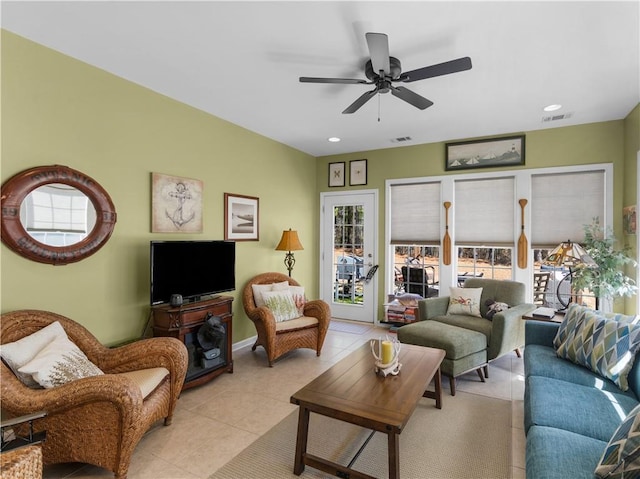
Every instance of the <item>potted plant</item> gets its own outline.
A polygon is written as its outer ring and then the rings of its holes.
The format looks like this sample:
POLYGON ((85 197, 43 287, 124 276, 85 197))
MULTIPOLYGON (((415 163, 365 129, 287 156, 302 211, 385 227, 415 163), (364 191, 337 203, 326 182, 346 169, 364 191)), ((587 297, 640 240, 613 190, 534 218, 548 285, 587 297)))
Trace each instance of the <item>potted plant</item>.
POLYGON ((577 291, 586 289, 595 295, 596 301, 596 309, 600 309, 600 300, 610 301, 617 297, 632 296, 637 293, 638 289, 633 279, 626 276, 623 269, 625 265, 630 264, 635 267, 638 263, 628 255, 630 247, 626 246, 621 249, 615 250, 616 239, 610 230, 606 236, 597 217, 592 223, 584 226, 585 237, 582 246, 597 265, 597 267, 584 267, 575 269, 572 286, 577 291))

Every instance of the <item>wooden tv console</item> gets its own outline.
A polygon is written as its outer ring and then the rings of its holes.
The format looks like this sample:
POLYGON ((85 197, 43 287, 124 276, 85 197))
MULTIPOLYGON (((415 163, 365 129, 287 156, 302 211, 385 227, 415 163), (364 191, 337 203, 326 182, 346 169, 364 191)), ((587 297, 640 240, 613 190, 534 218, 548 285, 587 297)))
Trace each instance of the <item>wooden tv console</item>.
POLYGON ((219 296, 212 299, 198 301, 177 306, 172 306, 165 304, 152 307, 153 332, 154 336, 165 336, 174 337, 180 340, 186 345, 189 352, 189 364, 183 390, 205 383, 225 372, 233 373, 232 348, 232 304, 233 298, 228 296, 219 296), (202 364, 199 356, 197 336, 198 331, 209 314, 220 317, 226 333, 224 344, 220 346, 221 351, 219 363, 209 367, 202 364))

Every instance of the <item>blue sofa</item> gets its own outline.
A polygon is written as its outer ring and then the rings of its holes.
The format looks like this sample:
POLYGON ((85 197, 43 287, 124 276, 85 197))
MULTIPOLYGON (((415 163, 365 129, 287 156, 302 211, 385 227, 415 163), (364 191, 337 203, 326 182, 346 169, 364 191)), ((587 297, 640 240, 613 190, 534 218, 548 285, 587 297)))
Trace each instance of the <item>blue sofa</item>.
POLYGON ((526 478, 531 479, 553 479, 594 478, 594 472, 610 438, 627 415, 640 402, 640 361, 636 361, 628 375, 629 389, 624 392, 613 382, 579 365, 558 357, 552 343, 560 326, 556 323, 530 320, 525 323, 525 344, 524 359, 525 377, 524 422, 526 437, 526 478))

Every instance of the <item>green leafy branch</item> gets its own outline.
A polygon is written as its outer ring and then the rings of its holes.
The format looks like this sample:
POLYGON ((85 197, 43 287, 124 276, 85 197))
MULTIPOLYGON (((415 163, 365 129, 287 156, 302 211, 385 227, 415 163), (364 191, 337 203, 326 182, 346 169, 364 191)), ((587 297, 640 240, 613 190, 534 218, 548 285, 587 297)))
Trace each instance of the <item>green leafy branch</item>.
POLYGON ((632 296, 636 294, 638 290, 634 280, 625 275, 623 269, 624 265, 629 264, 635 267, 637 263, 633 258, 629 256, 630 248, 626 246, 619 250, 615 249, 616 240, 610 229, 606 236, 596 216, 590 225, 584 225, 585 236, 583 246, 586 251, 597 264, 597 268, 582 267, 575 270, 573 281, 573 287, 577 290, 587 289, 597 297, 607 297, 632 296))

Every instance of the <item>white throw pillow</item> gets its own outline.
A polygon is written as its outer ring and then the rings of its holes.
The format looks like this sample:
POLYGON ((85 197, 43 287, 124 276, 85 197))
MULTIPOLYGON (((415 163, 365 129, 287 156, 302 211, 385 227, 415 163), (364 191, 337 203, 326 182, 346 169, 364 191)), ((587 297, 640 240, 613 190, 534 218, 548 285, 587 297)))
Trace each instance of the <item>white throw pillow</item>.
POLYGON ((289 285, 288 281, 283 282, 266 284, 256 284, 252 285, 254 300, 256 307, 262 307, 266 306, 263 297, 263 293, 272 291, 288 289, 289 285))
POLYGON ((60 337, 67 338, 66 332, 57 320, 38 331, 21 339, 11 343, 4 344, 0 346, 0 355, 5 362, 12 370, 24 385, 37 389, 38 383, 28 374, 19 372, 19 369, 30 361, 45 347, 55 339, 60 337))
POLYGON ((31 374, 36 382, 45 388, 52 388, 77 379, 104 374, 96 365, 91 362, 77 346, 66 337, 60 337, 55 339, 44 348, 30 361, 19 369, 20 373, 31 374))
POLYGON ((300 286, 289 286, 289 290, 292 294, 293 300, 298 310, 299 316, 304 316, 304 309, 306 302, 305 292, 304 287, 300 286))
POLYGON ((274 316, 276 322, 281 322, 300 317, 299 313, 290 290, 283 290, 279 291, 264 292, 263 297, 267 308, 269 308, 274 316))
POLYGON ((467 315, 481 317, 480 308, 480 301, 483 288, 468 288, 450 287, 450 299, 447 314, 452 314, 467 315))

